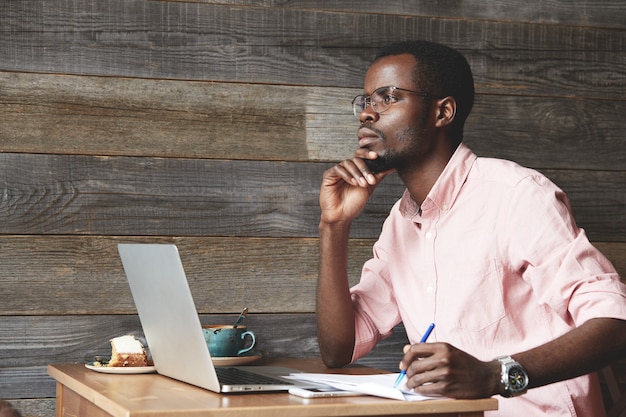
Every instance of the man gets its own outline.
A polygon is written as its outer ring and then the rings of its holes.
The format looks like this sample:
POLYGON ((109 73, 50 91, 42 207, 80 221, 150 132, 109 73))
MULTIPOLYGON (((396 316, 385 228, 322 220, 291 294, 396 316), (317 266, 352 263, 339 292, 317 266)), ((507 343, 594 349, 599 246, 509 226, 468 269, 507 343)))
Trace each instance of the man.
POLYGON ((399 323, 404 323, 411 345, 407 346, 399 368, 406 371, 405 385, 418 392, 460 398, 480 398, 500 394, 499 409, 488 416, 603 416, 604 412, 597 377, 589 374, 626 353, 626 291, 612 265, 589 243, 583 230, 576 226, 565 194, 539 173, 507 161, 476 157, 462 141, 464 123, 473 103, 474 89, 471 71, 465 57, 450 48, 434 43, 418 41, 393 44, 381 51, 365 75, 364 94, 352 103, 362 126, 358 129, 359 148, 353 157, 324 172, 320 194, 320 270, 317 299, 318 335, 322 357, 328 367, 340 367, 365 355, 399 323), (394 205, 374 247, 374 257, 364 265, 360 283, 349 289, 347 274, 347 250, 350 226, 383 178, 395 170, 407 188, 402 198, 394 205), (437 324, 427 343, 417 343, 431 322, 437 324))

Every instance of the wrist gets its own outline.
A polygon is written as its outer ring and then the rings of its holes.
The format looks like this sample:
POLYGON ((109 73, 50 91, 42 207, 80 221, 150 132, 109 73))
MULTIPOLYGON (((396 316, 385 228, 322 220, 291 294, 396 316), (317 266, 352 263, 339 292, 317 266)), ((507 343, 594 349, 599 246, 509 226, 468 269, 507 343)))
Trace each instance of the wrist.
POLYGON ((320 234, 327 232, 328 233, 349 233, 351 225, 351 221, 328 221, 321 217, 319 225, 319 230, 320 234))
POLYGON ((527 391, 529 384, 529 379, 528 374, 522 365, 510 356, 502 356, 497 358, 494 360, 500 364, 500 381, 498 393, 504 397, 512 397, 522 395, 527 391))
POLYGON ((496 395, 503 395, 505 391, 505 388, 502 382, 502 367, 500 363, 497 359, 494 359, 488 363, 490 372, 488 380, 489 388, 489 396, 496 395))

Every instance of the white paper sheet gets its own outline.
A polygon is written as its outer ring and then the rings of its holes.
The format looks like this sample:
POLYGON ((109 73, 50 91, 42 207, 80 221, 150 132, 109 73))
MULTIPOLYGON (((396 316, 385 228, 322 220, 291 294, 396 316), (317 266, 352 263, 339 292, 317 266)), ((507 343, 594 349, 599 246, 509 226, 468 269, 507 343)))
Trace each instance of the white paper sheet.
POLYGON ((399 374, 352 375, 342 374, 293 373, 287 378, 329 385, 335 388, 345 390, 381 397, 405 401, 419 401, 443 398, 439 396, 427 396, 410 391, 404 382, 397 388, 392 388, 399 374))

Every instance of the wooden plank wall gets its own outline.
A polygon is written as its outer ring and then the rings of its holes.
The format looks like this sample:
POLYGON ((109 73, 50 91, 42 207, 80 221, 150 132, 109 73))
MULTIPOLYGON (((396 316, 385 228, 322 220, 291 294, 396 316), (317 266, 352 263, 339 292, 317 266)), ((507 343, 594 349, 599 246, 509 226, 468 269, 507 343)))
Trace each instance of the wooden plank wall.
MULTIPOLYGON (((626 153, 624 145, 626 102, 626 6, 621 0, 539 0, 416 2, 359 0, 169 1, 163 0, 0 0, 0 397, 15 402, 25 415, 54 416, 54 383, 45 373, 47 363, 81 362, 109 351, 108 338, 140 329, 116 249, 117 242, 173 242, 179 245, 203 323, 230 321, 245 306, 250 307, 249 325, 258 332, 260 349, 270 356, 316 356, 314 297, 317 268, 318 188, 322 171, 353 152, 356 126, 350 111, 351 98, 361 91, 363 75, 377 48, 393 40, 419 38, 440 41, 463 51, 474 69, 478 98, 466 132, 466 142, 480 155, 508 158, 544 172, 569 193, 579 223, 624 274, 626 270, 626 153)), ((350 273, 354 283, 389 208, 403 191, 397 177, 378 189, 373 200, 354 227, 350 273)), ((364 362, 395 370, 404 338, 401 326, 397 335, 364 362)))

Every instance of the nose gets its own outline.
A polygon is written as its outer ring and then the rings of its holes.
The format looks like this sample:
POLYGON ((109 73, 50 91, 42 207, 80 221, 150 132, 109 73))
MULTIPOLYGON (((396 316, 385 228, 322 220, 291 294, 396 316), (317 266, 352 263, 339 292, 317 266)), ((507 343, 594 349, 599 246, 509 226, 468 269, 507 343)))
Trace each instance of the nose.
POLYGON ((379 116, 379 114, 374 111, 371 105, 365 108, 359 115, 359 119, 361 123, 365 123, 367 121, 374 121, 378 120, 379 116))

